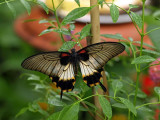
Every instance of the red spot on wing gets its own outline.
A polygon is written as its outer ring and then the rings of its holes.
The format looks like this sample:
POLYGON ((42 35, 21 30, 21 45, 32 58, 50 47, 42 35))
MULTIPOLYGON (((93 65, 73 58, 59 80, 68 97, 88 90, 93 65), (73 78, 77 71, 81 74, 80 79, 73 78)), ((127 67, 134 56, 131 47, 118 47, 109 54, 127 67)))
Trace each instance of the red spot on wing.
POLYGON ((61 57, 71 56, 69 54, 65 53, 61 53, 61 57))
POLYGON ((79 54, 86 53, 86 50, 81 50, 79 53, 79 54))

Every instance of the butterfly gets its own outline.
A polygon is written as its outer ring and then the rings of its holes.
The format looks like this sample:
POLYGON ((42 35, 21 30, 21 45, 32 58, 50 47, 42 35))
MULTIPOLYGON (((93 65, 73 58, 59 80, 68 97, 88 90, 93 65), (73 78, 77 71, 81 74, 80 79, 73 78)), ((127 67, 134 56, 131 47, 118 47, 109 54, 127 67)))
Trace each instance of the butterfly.
POLYGON ((90 87, 95 86, 99 84, 105 93, 106 89, 100 81, 102 77, 103 67, 110 59, 116 56, 121 53, 125 50, 125 46, 123 44, 116 42, 102 42, 100 43, 93 44, 76 51, 75 49, 71 49, 71 52, 63 52, 57 51, 45 52, 34 55, 29 57, 22 62, 22 67, 26 69, 37 71, 38 71, 47 75, 51 78, 52 82, 56 83, 56 87, 57 87, 61 89, 61 100, 62 98, 63 92, 65 92, 72 91, 74 87, 76 81, 75 76, 77 75, 78 69, 79 67, 82 74, 83 81, 90 87))

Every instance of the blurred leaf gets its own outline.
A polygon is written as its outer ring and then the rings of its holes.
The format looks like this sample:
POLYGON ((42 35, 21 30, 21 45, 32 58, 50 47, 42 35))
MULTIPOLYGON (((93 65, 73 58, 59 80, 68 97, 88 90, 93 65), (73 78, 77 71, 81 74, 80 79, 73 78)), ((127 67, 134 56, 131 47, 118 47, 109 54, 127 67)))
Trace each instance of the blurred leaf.
POLYGON ((45 29, 47 30, 43 30, 39 35, 40 36, 50 32, 53 32, 53 29, 45 29))
POLYGON ((142 28, 142 19, 140 15, 136 13, 132 12, 131 13, 133 20, 137 25, 141 30, 142 28))
POLYGON ((95 110, 99 109, 93 104, 87 101, 84 101, 85 104, 91 107, 95 110))
POLYGON ((17 113, 15 117, 16 117, 16 118, 25 113, 28 109, 28 107, 25 107, 23 108, 17 113))
POLYGON ((60 112, 56 112, 49 116, 46 120, 60 120, 60 117, 59 117, 61 113, 61 110, 60 112))
POLYGON ((36 80, 37 81, 38 80, 39 82, 40 78, 40 77, 34 74, 28 74, 29 76, 27 80, 36 80))
POLYGON ((137 112, 135 107, 134 106, 132 102, 127 99, 119 97, 119 98, 124 105, 136 116, 137 116, 137 112))
POLYGON ((12 6, 13 5, 8 2, 6 2, 6 3, 8 7, 12 13, 15 19, 16 15, 16 11, 14 7, 12 6))
POLYGON ((62 100, 55 98, 57 97, 50 96, 48 99, 48 104, 56 106, 64 106, 65 104, 65 103, 61 101, 62 100))
MULTIPOLYGON (((138 90, 137 97, 142 98, 146 98, 147 96, 144 92, 139 89, 138 90)), ((134 92, 129 95, 133 95, 134 97, 135 93, 135 92, 134 92)))
MULTIPOLYGON (((160 34, 160 29, 157 30, 152 32, 148 34, 152 42, 157 49, 158 50, 160 51, 160 46, 159 48, 160 42, 159 37, 160 39, 160 35, 159 32, 160 34)), ((154 25, 148 25, 147 30, 148 33, 149 31, 158 27, 160 26, 154 25)), ((160 22, 159 21, 159 23, 160 23, 160 22)))
POLYGON ((110 103, 106 98, 102 96, 98 96, 100 105, 101 105, 104 115, 108 117, 110 120, 112 117, 112 109, 110 103))
POLYGON ((29 3, 25 0, 20 0, 22 4, 23 4, 27 11, 30 16, 31 11, 31 7, 29 3))
POLYGON ((138 8, 140 6, 137 5, 129 4, 129 7, 130 9, 134 8, 138 8))
POLYGON ((81 40, 87 36, 90 35, 91 24, 86 24, 88 25, 84 26, 80 33, 79 41, 80 40, 81 40))
MULTIPOLYGON (((144 45, 151 48, 156 49, 155 47, 146 43, 143 43, 143 45, 144 45)), ((141 43, 140 41, 134 41, 134 43, 142 44, 141 43)))
POLYGON ((68 41, 64 43, 63 44, 59 50, 60 51, 66 52, 73 48, 75 46, 76 42, 72 41, 68 41))
POLYGON ((116 35, 112 34, 101 34, 101 36, 108 38, 116 39, 121 40, 125 40, 127 39, 123 38, 121 34, 114 34, 116 35))
POLYGON ((80 1, 78 0, 74 0, 77 4, 80 8, 80 1))
POLYGON ((72 21, 84 16, 85 15, 94 7, 79 7, 81 8, 77 8, 73 10, 69 13, 67 14, 69 15, 65 16, 61 24, 64 25, 65 25, 72 21))
POLYGON ((49 14, 49 10, 45 3, 39 0, 37 0, 37 3, 44 9, 47 14, 49 14))
POLYGON ((64 28, 60 29, 55 29, 52 31, 59 33, 61 33, 65 35, 71 35, 70 31, 68 29, 64 28))
POLYGON ((154 87, 154 91, 160 96, 160 87, 154 87))
POLYGON ((39 20, 37 19, 26 19, 28 20, 24 20, 24 22, 31 22, 39 20))
POLYGON ((114 92, 120 91, 119 90, 123 87, 123 83, 122 82, 118 80, 114 80, 112 83, 112 88, 113 86, 114 92))
POLYGON ((134 59, 131 63, 132 64, 140 64, 152 62, 156 60, 156 59, 150 56, 144 55, 142 56, 140 56, 134 59))
POLYGON ((160 56, 160 53, 159 52, 147 49, 145 49, 141 50, 146 53, 154 54, 155 55, 160 56))
POLYGON ((110 12, 113 22, 116 23, 119 17, 119 10, 115 4, 112 4, 110 7, 110 12))
POLYGON ((124 42, 121 43, 125 46, 125 50, 127 53, 129 57, 131 55, 130 51, 130 47, 124 42))
POLYGON ((71 31, 75 30, 75 25, 74 24, 70 24, 70 29, 71 31))
MULTIPOLYGON (((134 41, 132 37, 128 37, 128 38, 132 43, 134 41)), ((138 42, 139 42, 139 41, 138 40, 138 42)))
POLYGON ((111 105, 114 107, 115 107, 123 109, 127 109, 126 105, 125 107, 124 104, 120 103, 115 103, 111 105))

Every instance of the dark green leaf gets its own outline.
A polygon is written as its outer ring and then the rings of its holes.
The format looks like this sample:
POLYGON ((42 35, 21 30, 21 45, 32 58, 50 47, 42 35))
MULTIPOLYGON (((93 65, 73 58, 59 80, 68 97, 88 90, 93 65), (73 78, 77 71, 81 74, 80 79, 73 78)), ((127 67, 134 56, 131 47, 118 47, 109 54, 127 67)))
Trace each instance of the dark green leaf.
POLYGON ((53 32, 53 29, 47 29, 43 31, 38 35, 40 36, 47 33, 52 32, 53 32))
POLYGON ((60 51, 61 51, 65 52, 66 50, 66 52, 73 48, 75 46, 76 42, 72 41, 68 41, 64 43, 63 44, 59 50, 60 51))
POLYGON ((131 9, 134 8, 138 8, 139 6, 131 4, 129 4, 129 8, 131 9))
POLYGON ((6 2, 6 3, 8 7, 12 13, 15 18, 16 16, 16 11, 14 7, 12 6, 13 5, 8 2, 6 2))
POLYGON ((119 17, 119 10, 115 4, 112 4, 110 7, 110 12, 113 22, 116 23, 119 17))
POLYGON ((121 34, 114 34, 116 35, 112 34, 101 34, 101 36, 108 38, 116 39, 121 40, 125 40, 127 39, 123 38, 121 34))
POLYGON ((28 109, 28 107, 24 107, 26 108, 22 108, 16 115, 16 118, 25 113, 28 109))
POLYGON ((29 3, 25 0, 20 0, 22 4, 23 4, 27 11, 30 16, 31 11, 31 7, 29 3))
POLYGON ((79 41, 80 40, 81 40, 87 36, 90 35, 91 24, 86 24, 88 25, 84 26, 80 33, 79 41))
POLYGON ((37 3, 44 9, 47 14, 49 14, 49 10, 45 3, 39 0, 37 0, 37 3))
POLYGON ((154 91, 160 96, 160 87, 154 87, 154 91))
POLYGON ((77 4, 80 8, 80 1, 78 0, 74 0, 77 4))
POLYGON ((115 103, 111 105, 114 107, 115 107, 123 109, 127 109, 126 105, 125 107, 124 104, 120 103, 115 103))
POLYGON ((156 60, 156 59, 150 56, 144 55, 142 56, 140 56, 134 59, 131 64, 139 64, 152 62, 156 60))
POLYGON ((85 15, 94 7, 79 7, 81 8, 77 8, 73 10, 65 17, 64 18, 61 24, 64 25, 65 25, 74 20, 84 16, 85 15))
POLYGON ((142 28, 142 19, 140 15, 136 13, 132 12, 131 13, 133 20, 137 25, 141 30, 142 28))
POLYGON ((112 109, 110 103, 106 98, 102 96, 98 96, 100 105, 101 105, 104 115, 108 117, 110 120, 112 117, 112 109))
POLYGON ((136 116, 137 114, 136 108, 134 106, 132 102, 127 99, 126 99, 119 97, 119 98, 124 105, 136 116))

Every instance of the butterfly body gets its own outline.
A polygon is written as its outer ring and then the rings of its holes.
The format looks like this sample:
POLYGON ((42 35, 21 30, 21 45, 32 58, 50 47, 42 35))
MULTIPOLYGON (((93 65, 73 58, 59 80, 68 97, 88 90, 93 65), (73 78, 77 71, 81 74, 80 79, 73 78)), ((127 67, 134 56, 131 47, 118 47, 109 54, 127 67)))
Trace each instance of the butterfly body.
POLYGON ((123 52, 125 48, 122 44, 115 42, 101 42, 103 43, 99 43, 93 44, 77 51, 75 49, 71 49, 71 53, 67 52, 62 52, 56 51, 50 52, 46 52, 35 55, 28 58, 23 61, 22 66, 24 68, 41 72, 48 75, 56 85, 57 87, 61 89, 61 98, 63 92, 67 92, 73 90, 75 82, 75 77, 78 71, 79 67, 82 74, 82 77, 85 83, 90 87, 100 84, 100 85, 105 92, 107 90, 106 89, 100 81, 102 77, 103 67, 107 61, 108 61, 115 56, 123 52))

